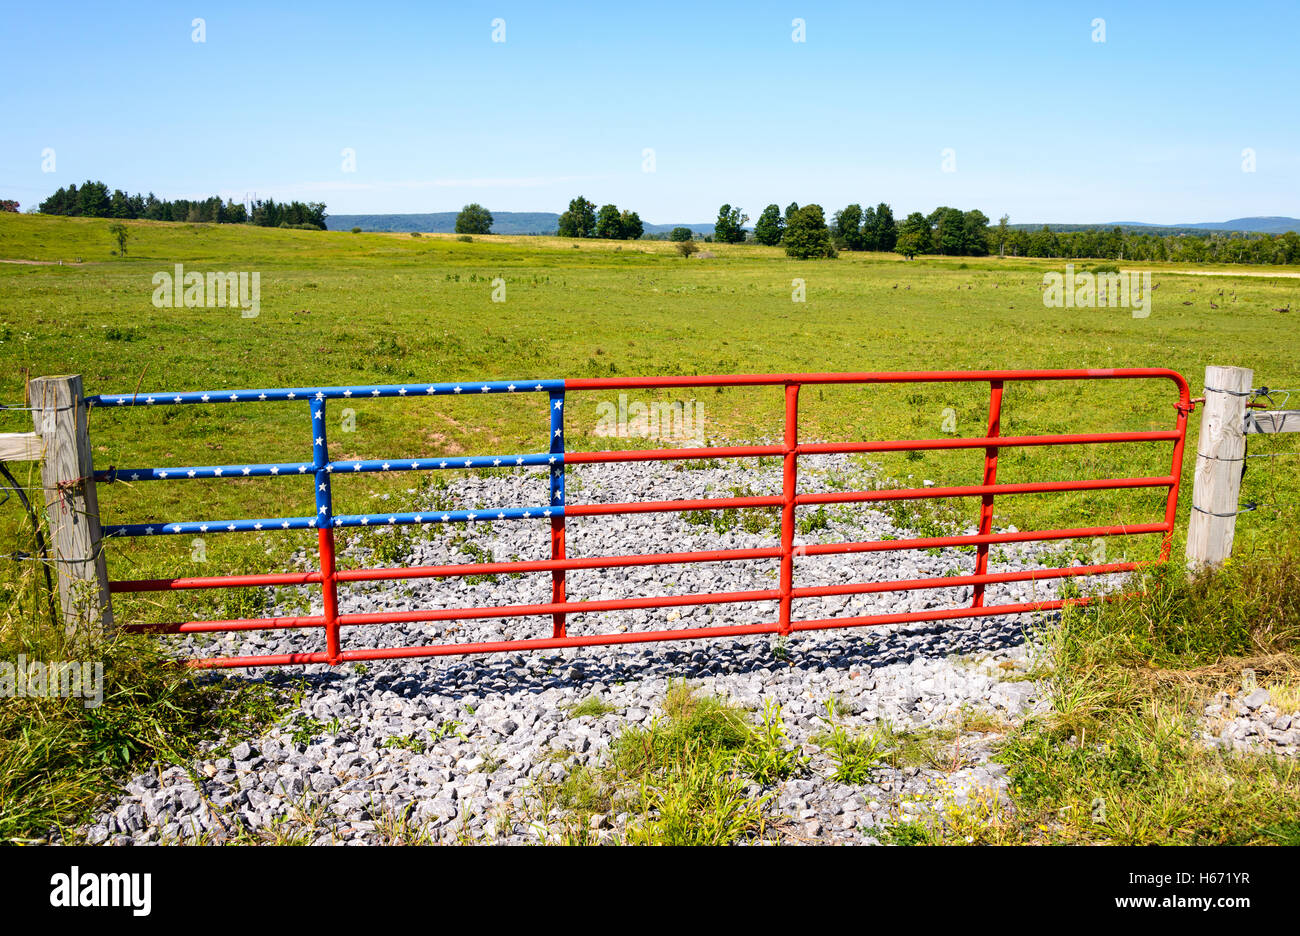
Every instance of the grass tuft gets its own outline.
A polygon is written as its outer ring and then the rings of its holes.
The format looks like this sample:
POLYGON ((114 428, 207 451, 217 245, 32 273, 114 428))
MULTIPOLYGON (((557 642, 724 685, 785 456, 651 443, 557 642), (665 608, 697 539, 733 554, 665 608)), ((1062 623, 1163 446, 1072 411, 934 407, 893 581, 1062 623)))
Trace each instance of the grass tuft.
POLYGON ((617 707, 600 699, 598 695, 593 694, 582 701, 570 707, 568 711, 568 718, 577 718, 585 716, 601 717, 617 710, 617 707))
POLYGON ((664 714, 649 725, 626 727, 612 744, 606 761, 597 767, 575 766, 560 782, 539 785, 533 797, 534 826, 559 831, 558 840, 569 844, 593 841, 593 824, 601 826, 612 812, 626 817, 614 836, 627 844, 718 845, 761 838, 766 828, 764 810, 769 797, 754 795, 754 789, 791 776, 803 769, 803 760, 789 746, 779 707, 769 702, 757 727, 744 710, 716 697, 698 695, 685 683, 673 683, 665 694, 664 714))
POLYGON ((1290 840, 1300 821, 1300 764, 1263 753, 1230 754, 1208 748, 1197 736, 1206 698, 1247 665, 1258 671, 1262 660, 1281 670, 1294 666, 1300 562, 1292 549, 1191 578, 1174 566, 1155 570, 1145 577, 1145 590, 1129 598, 1069 609, 1042 634, 1050 655, 1051 711, 1012 733, 997 758, 1008 765, 1022 835, 1033 840, 1130 844, 1264 844, 1290 840))

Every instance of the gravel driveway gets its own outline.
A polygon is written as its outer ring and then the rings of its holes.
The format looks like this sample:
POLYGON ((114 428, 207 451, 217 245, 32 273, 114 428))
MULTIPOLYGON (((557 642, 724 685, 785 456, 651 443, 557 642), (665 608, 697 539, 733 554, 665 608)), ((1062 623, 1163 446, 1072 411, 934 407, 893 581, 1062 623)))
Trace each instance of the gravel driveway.
MULTIPOLYGON (((808 770, 767 790, 772 837, 783 841, 875 843, 877 829, 939 800, 960 805, 973 795, 996 797, 1005 789, 1005 768, 988 760, 1000 732, 1043 705, 1044 687, 1027 676, 1033 648, 1024 635, 1029 616, 817 632, 781 641, 758 637, 307 668, 302 709, 258 739, 228 739, 225 756, 133 777, 115 803, 83 831, 88 841, 121 844, 295 835, 321 843, 358 844, 388 840, 395 817, 435 840, 537 842, 554 836, 549 822, 528 809, 529 792, 581 765, 597 765, 618 732, 630 724, 648 724, 660 711, 670 680, 683 680, 759 714, 767 700, 780 705, 789 740, 810 758, 808 770), (942 731, 942 763, 878 768, 864 786, 833 782, 828 755, 811 740, 825 730, 828 699, 851 731, 886 722, 901 731, 942 731), (611 707, 607 714, 571 717, 571 708, 594 695, 611 707)), ((734 487, 762 495, 780 490, 780 467, 703 467, 647 463, 570 468, 569 502, 726 496, 734 487)), ((568 519, 567 545, 570 556, 773 545, 774 529, 752 532, 664 515, 568 519)), ((777 560, 570 572, 570 600, 775 587, 777 560)), ((485 581, 415 580, 349 587, 340 594, 343 611, 549 601, 549 575, 533 574, 485 581)), ((480 561, 488 550, 497 559, 547 558, 546 528, 521 520, 462 530, 434 530, 411 541, 407 564, 480 561)), ((934 576, 973 567, 973 553, 946 549, 803 559, 796 569, 797 585, 934 576)), ((546 635, 550 619, 517 619, 345 628, 344 646, 397 646, 440 639, 464 641, 546 635)), ((772 602, 574 615, 569 633, 772 621, 776 607, 772 602)), ((970 588, 797 600, 795 618, 917 610, 970 601, 970 588)), ((468 506, 528 506, 545 492, 545 475, 523 472, 459 480, 440 493, 468 506)), ((277 653, 322 647, 323 634, 284 631, 188 639, 189 653, 277 653)), ((796 537, 799 543, 906 537, 881 513, 861 507, 833 507, 826 525, 796 537)), ((841 455, 801 459, 801 490, 874 483, 869 474, 841 455)), ((1056 563, 1027 545, 995 549, 990 571, 1045 567, 1056 563)), ((1052 597, 1055 582, 990 586, 989 603, 1052 597)), ((594 819, 596 836, 617 839, 620 816, 594 819)), ((296 679, 303 670, 248 670, 244 678, 296 679)), ((364 546, 352 546, 355 564, 373 564, 364 546)))

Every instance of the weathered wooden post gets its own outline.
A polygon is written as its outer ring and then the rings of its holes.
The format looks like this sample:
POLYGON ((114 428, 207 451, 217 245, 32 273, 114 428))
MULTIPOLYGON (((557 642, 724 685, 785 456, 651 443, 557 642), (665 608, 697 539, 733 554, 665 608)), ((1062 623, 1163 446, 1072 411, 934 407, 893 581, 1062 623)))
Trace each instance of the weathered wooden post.
POLYGON ((75 375, 32 379, 29 385, 29 400, 33 410, 35 429, 43 444, 42 483, 51 540, 57 567, 60 604, 68 634, 93 637, 112 627, 112 612, 105 558, 101 547, 101 532, 88 425, 81 376, 75 375))
POLYGON ((1207 366, 1205 373, 1204 402, 1200 427, 1187 548, 1188 566, 1194 570, 1220 565, 1230 555, 1239 505, 1239 494, 1246 447, 1244 427, 1253 377, 1253 370, 1237 367, 1207 366))

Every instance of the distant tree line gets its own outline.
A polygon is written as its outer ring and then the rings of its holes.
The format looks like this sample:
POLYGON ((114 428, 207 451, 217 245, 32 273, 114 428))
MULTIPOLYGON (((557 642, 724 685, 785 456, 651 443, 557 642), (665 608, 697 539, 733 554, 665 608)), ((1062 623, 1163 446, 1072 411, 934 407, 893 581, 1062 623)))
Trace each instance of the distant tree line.
MULTIPOLYGON (((863 210, 860 204, 851 204, 836 214, 828 225, 824 209, 818 204, 800 205, 796 202, 787 206, 783 213, 778 204, 769 204, 761 213, 753 228, 753 239, 764 246, 785 246, 787 255, 801 259, 836 256, 838 250, 892 250, 897 240, 898 231, 891 207, 884 203, 863 210)), ((745 240, 745 233, 740 227, 747 219, 738 208, 723 204, 714 235, 728 242, 739 242, 745 240)))
POLYGON ((1153 261, 1233 263, 1272 265, 1300 263, 1300 235, 1293 231, 1280 234, 1225 232, 1166 234, 1126 232, 1120 227, 1066 232, 1051 230, 1045 226, 1037 231, 994 229, 994 235, 1002 242, 1005 255, 1016 256, 1071 259, 1094 258, 1135 261, 1153 261))
POLYGON ((979 210, 964 211, 942 205, 928 215, 917 212, 910 213, 900 226, 893 250, 910 258, 918 254, 936 254, 948 256, 983 256, 990 252, 989 219, 979 210))
POLYGON ((926 215, 911 213, 900 226, 895 250, 909 257, 921 254, 960 256, 980 256, 996 253, 1001 256, 1073 259, 1106 259, 1137 262, 1152 261, 1276 264, 1300 263, 1300 234, 1291 231, 1280 235, 1233 232, 1136 233, 1119 227, 1060 231, 1044 226, 1038 231, 1010 228, 1006 214, 993 226, 980 210, 964 211, 944 206, 926 215))
MULTIPOLYGON (((1046 258, 1270 264, 1300 264, 1300 234, 1291 231, 1283 234, 1220 232, 1137 233, 1117 227, 1060 231, 1045 226, 1037 232, 1011 228, 1005 214, 994 226, 982 211, 940 206, 928 214, 913 212, 898 224, 888 203, 864 209, 856 202, 837 212, 827 225, 822 206, 790 204, 783 212, 777 204, 768 204, 755 223, 751 237, 760 244, 785 246, 788 255, 799 258, 834 257, 837 250, 895 251, 904 255, 981 256, 992 254, 1046 258)), ((734 243, 747 239, 741 226, 748 220, 739 209, 725 203, 720 209, 714 239, 734 243)))
POLYGON ((39 213, 54 215, 203 223, 247 223, 267 227, 295 227, 325 229, 327 213, 325 203, 276 202, 272 199, 252 201, 250 211, 243 204, 213 196, 203 200, 160 200, 153 193, 129 195, 121 190, 110 191, 104 183, 88 180, 79 189, 75 184, 59 189, 38 206, 39 213))
MULTIPOLYGON (((983 256, 990 254, 1043 258, 1268 264, 1300 264, 1300 235, 1293 231, 1282 234, 1227 232, 1136 232, 1119 227, 1058 230, 1045 225, 1037 231, 1011 227, 1005 214, 994 227, 981 211, 941 206, 928 214, 914 212, 896 223, 891 206, 882 202, 873 208, 854 203, 835 213, 829 224, 821 205, 767 205, 749 232, 744 227, 750 220, 740 207, 723 203, 708 241, 739 244, 749 239, 768 246, 784 246, 788 255, 797 258, 834 257, 839 250, 894 251, 904 255, 983 256)), ((326 229, 325 203, 253 201, 250 209, 232 200, 166 200, 108 189, 102 182, 88 182, 61 188, 39 205, 39 212, 56 215, 210 223, 250 223, 257 226, 326 229)), ((648 236, 684 242, 696 237, 687 227, 675 228, 670 234, 647 235, 638 213, 609 204, 599 206, 579 195, 557 221, 557 235, 576 238, 635 239, 648 236)), ((457 234, 490 234, 493 215, 479 204, 469 204, 456 217, 457 234)), ((0 200, 0 211, 18 211, 17 201, 0 200)))

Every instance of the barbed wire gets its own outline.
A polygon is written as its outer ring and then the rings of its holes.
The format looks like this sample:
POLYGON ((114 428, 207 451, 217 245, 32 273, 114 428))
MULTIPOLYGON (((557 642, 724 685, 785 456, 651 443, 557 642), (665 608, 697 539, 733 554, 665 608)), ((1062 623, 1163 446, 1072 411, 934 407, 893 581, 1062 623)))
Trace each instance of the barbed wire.
POLYGON ((27 561, 47 563, 84 563, 98 561, 92 558, 80 558, 46 557, 33 555, 25 553, 12 553, 10 554, 0 554, 0 560, 7 559, 13 559, 19 561, 27 561))
MULTIPOLYGON (((1279 406, 1273 397, 1276 393, 1284 396, 1279 407, 1284 410, 1289 402, 1289 398, 1292 393, 1300 393, 1300 389, 1290 388, 1271 388, 1263 386, 1251 390, 1251 401, 1260 398, 1265 398, 1272 406, 1279 406)), ((1244 453, 1244 458, 1270 458, 1300 455, 1300 451, 1280 452, 1244 453)), ((1248 413, 1247 419, 1248 424, 1253 417, 1248 413)), ((1219 391, 1241 395, 1233 391, 1219 391)), ((1250 433, 1246 435, 1255 434, 1272 434, 1270 433, 1250 433)))
POLYGON ((1254 503, 1247 503, 1239 506, 1237 511, 1223 513, 1210 511, 1193 504, 1191 505, 1191 509, 1209 516, 1224 518, 1228 518, 1238 516, 1239 514, 1249 512, 1257 509, 1258 505, 1254 503))

